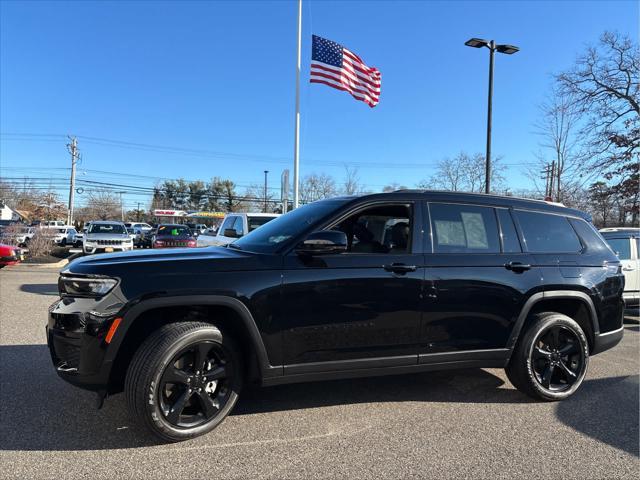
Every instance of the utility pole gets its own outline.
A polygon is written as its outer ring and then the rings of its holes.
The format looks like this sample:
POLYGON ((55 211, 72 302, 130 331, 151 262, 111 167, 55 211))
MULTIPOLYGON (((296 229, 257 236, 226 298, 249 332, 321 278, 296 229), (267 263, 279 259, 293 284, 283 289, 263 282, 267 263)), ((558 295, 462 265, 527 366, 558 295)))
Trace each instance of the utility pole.
POLYGON ((545 168, 541 173, 545 174, 545 200, 553 201, 554 190, 555 184, 555 171, 556 169, 555 164, 555 160, 551 164, 547 164, 545 168))
POLYGON ((73 225, 74 205, 75 185, 76 165, 79 157, 77 145, 77 138, 69 136, 71 143, 67 144, 67 148, 71 156, 71 160, 72 164, 71 169, 70 185, 69 198, 68 210, 67 225, 73 225))
POLYGON ((267 203, 267 191, 268 186, 267 179, 269 171, 267 170, 264 171, 265 176, 264 191, 264 212, 267 213, 267 208, 268 210, 267 203))
POLYGON ((137 205, 136 218, 139 223, 140 221, 140 202, 138 202, 137 205))
POLYGON ((124 208, 122 194, 127 192, 121 191, 120 191, 116 193, 118 193, 120 197, 121 211, 121 220, 123 223, 125 219, 124 212, 124 208))

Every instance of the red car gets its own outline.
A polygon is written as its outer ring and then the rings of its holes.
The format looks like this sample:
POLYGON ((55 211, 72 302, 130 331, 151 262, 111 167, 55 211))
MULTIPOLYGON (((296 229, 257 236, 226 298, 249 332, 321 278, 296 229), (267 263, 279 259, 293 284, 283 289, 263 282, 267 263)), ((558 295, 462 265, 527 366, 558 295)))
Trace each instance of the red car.
POLYGON ((193 248, 197 246, 196 240, 188 226, 176 224, 162 224, 159 225, 155 234, 153 237, 152 248, 171 248, 182 247, 193 248))
POLYGON ((16 264, 24 260, 24 255, 19 247, 8 245, 0 244, 0 268, 5 266, 12 265, 16 264))

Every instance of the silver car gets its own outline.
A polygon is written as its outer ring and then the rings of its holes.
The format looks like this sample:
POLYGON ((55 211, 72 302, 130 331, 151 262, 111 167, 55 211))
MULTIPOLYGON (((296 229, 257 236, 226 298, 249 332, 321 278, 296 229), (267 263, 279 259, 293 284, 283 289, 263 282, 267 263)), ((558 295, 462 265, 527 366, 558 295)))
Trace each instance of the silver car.
POLYGON ((89 227, 83 239, 83 250, 84 254, 104 253, 128 251, 133 249, 133 242, 123 222, 107 221, 93 221, 89 227))

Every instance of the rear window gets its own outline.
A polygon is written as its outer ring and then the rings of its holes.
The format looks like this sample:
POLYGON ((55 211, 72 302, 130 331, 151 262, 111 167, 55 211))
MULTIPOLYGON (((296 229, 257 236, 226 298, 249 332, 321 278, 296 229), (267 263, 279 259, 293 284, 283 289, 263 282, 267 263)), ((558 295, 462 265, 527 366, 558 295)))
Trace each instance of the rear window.
POLYGON ((616 254, 620 260, 627 260, 631 259, 631 242, 629 238, 607 238, 606 240, 612 249, 616 254))
POLYGON ((247 220, 248 220, 248 224, 249 232, 250 232, 263 225, 274 219, 276 217, 253 217, 249 216, 247 220))
POLYGON ((602 237, 593 224, 584 220, 572 218, 570 222, 578 234, 588 251, 593 252, 608 252, 609 250, 606 240, 602 237))
POLYGON ((579 253, 582 249, 582 245, 575 231, 566 217, 562 216, 536 212, 522 211, 516 211, 515 213, 518 219, 528 251, 532 253, 579 253))
POLYGON ((447 204, 439 204, 433 203, 429 204, 433 233, 434 253, 500 253, 500 247, 497 224, 495 214, 492 208, 467 205, 447 204))

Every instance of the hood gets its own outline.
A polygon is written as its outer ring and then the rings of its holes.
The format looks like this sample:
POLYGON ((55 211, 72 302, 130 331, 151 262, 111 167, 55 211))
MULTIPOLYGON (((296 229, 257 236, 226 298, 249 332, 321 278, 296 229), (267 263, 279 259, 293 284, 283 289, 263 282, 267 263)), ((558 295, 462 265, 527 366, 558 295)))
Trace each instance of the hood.
MULTIPOLYGON (((125 279, 129 281, 137 281, 144 282, 148 275, 176 277, 182 275, 200 275, 213 272, 259 270, 273 268, 274 262, 274 257, 270 255, 263 255, 221 247, 205 247, 203 248, 186 248, 143 250, 87 256, 79 258, 70 263, 64 271, 77 274, 104 275, 125 279)), ((281 264, 281 259, 275 261, 281 264)))

